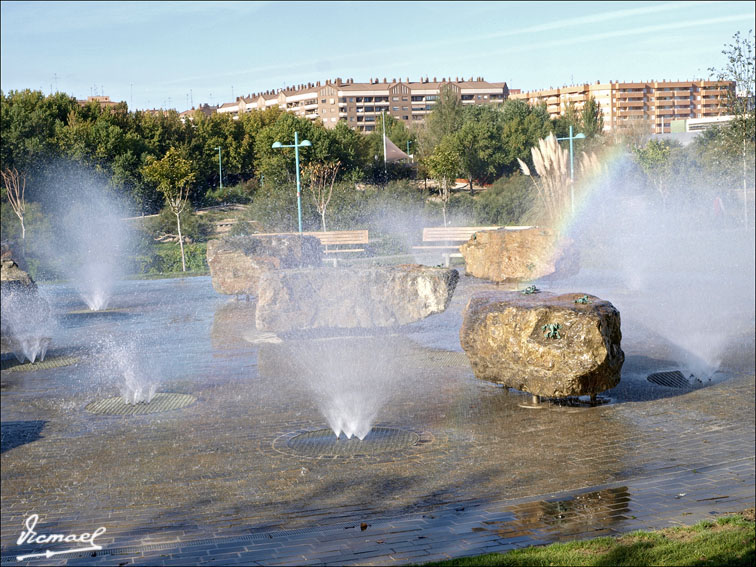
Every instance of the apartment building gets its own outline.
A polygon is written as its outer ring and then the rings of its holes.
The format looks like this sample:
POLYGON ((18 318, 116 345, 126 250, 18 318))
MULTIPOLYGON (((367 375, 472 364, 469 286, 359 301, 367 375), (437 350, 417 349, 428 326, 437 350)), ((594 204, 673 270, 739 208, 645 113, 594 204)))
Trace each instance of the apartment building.
POLYGON ((505 82, 487 82, 481 77, 465 79, 455 78, 431 79, 427 77, 419 81, 376 79, 371 78, 368 82, 356 83, 351 79, 338 79, 296 86, 237 98, 234 102, 222 104, 218 109, 218 113, 228 113, 235 117, 254 110, 262 110, 275 106, 311 120, 321 119, 326 128, 333 128, 340 120, 356 130, 366 132, 374 130, 377 119, 383 112, 406 124, 421 123, 433 107, 443 89, 449 89, 456 94, 464 105, 479 104, 500 104, 509 97, 509 90, 505 82))
POLYGON ((564 113, 569 104, 573 103, 579 111, 592 96, 600 104, 604 120, 604 129, 608 131, 640 125, 657 134, 670 132, 672 120, 710 118, 727 114, 726 102, 729 95, 735 88, 734 82, 703 81, 665 81, 633 82, 616 82, 575 85, 509 95, 513 99, 525 100, 532 105, 543 103, 552 118, 556 118, 564 113))

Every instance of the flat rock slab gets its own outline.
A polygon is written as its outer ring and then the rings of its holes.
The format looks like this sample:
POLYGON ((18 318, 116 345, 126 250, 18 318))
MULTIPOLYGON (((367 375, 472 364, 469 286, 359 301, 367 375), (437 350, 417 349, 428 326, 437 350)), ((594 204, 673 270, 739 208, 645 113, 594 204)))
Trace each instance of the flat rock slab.
POLYGON ((218 293, 236 295, 242 294, 257 295, 257 283, 264 272, 275 269, 288 269, 309 266, 319 266, 323 260, 320 241, 314 236, 284 235, 274 235, 258 236, 250 235, 223 238, 219 240, 210 240, 207 245, 207 259, 211 274, 213 287, 218 293))
POLYGON ((505 292, 493 291, 475 294, 465 308, 460 336, 461 344, 469 359, 477 378, 491 381, 532 394, 552 398, 596 394, 619 384, 624 355, 621 349, 620 313, 612 304, 595 296, 578 293, 559 295, 543 292, 527 295, 520 292, 505 292), (574 303, 583 297, 588 303, 574 303), (558 337, 550 325, 557 325, 558 337))
POLYGON ((396 326, 410 323, 444 311, 448 306, 459 278, 457 270, 414 265, 359 268, 310 268, 268 271, 259 280, 256 325, 258 330, 276 333, 324 328, 368 328, 396 326))
POLYGON ((559 237, 557 233, 545 228, 534 227, 530 228, 504 228, 476 233, 459 248, 465 260, 466 273, 476 277, 498 282, 526 282, 546 277, 557 278, 576 274, 579 270, 579 254, 570 241, 559 237))

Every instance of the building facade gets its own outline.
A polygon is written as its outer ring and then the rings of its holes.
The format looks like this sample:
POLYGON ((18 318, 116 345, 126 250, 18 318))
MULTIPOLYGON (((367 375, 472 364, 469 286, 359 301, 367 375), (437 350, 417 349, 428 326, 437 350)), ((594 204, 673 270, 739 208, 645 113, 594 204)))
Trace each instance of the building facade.
POLYGON ((509 90, 505 82, 487 82, 481 77, 466 80, 458 78, 426 79, 418 81, 384 80, 373 79, 364 83, 356 83, 351 79, 338 79, 304 85, 237 98, 235 102, 222 104, 218 109, 218 113, 228 113, 235 117, 254 110, 262 110, 275 106, 310 120, 321 119, 325 127, 332 128, 341 120, 357 131, 368 132, 374 130, 377 119, 383 112, 408 125, 423 122, 426 115, 430 112, 443 89, 449 89, 459 97, 463 105, 486 104, 500 104, 509 97, 509 90))
POLYGON ((579 111, 592 96, 599 103, 603 114, 605 131, 639 126, 657 134, 670 132, 672 120, 710 118, 727 114, 727 101, 735 86, 733 82, 701 81, 657 81, 630 83, 616 82, 574 85, 559 88, 511 94, 512 99, 526 100, 530 105, 545 104, 550 116, 556 118, 563 114, 572 102, 579 111))

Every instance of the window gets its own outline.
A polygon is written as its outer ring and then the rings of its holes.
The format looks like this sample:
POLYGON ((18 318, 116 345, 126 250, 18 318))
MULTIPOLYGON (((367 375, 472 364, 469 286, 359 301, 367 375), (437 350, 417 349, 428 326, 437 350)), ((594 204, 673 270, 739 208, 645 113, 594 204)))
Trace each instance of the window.
POLYGON ((398 112, 399 111, 399 107, 394 106, 393 108, 392 106, 392 111, 398 112))
POLYGON ((357 118, 357 122, 363 122, 363 118, 365 117, 362 116, 358 116, 357 118))
POLYGON ((402 118, 404 120, 408 120, 409 118, 409 116, 407 115, 403 115, 402 118))
POLYGON ((366 112, 374 112, 375 110, 376 109, 372 106, 366 106, 365 109, 366 112))
POLYGON ((399 97, 392 97, 392 101, 399 101, 399 97))
POLYGON ((426 102, 427 101, 434 101, 438 100, 438 96, 436 95, 429 95, 425 97, 426 102))
POLYGON ((412 96, 411 98, 412 102, 421 102, 425 100, 425 97, 423 96, 412 96))
POLYGON ((326 99, 321 99, 321 104, 325 104, 326 103, 326 99))
POLYGON ((349 102, 355 102, 355 97, 349 97, 349 102))
POLYGON ((336 122, 337 120, 337 118, 336 117, 332 117, 331 120, 331 122, 336 122))
POLYGON ((364 101, 367 102, 373 102, 373 97, 364 97, 364 101))
POLYGON ((352 122, 354 121, 354 117, 349 117, 349 121, 352 122))
POLYGON ((406 102, 408 99, 407 97, 402 97, 402 101, 406 102))
POLYGON ((365 122, 375 122, 375 117, 371 116, 366 116, 365 118, 365 122))
POLYGON ((357 97, 356 102, 360 103, 363 102, 363 97, 357 97))
POLYGON ((403 111, 407 111, 408 109, 408 107, 404 106, 402 108, 403 111))

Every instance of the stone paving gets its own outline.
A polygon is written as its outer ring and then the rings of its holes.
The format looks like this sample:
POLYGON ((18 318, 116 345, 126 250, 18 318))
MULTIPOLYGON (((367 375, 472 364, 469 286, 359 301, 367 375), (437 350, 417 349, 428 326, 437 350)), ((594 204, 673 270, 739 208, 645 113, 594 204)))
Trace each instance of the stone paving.
POLYGON ((183 565, 188 564, 364 564, 415 563, 572 539, 694 522, 716 513, 738 511, 754 505, 754 383, 752 339, 735 339, 722 373, 711 385, 695 390, 679 390, 647 383, 647 373, 669 369, 671 346, 637 322, 623 320, 625 363, 621 385, 607 393, 613 403, 596 407, 523 407, 529 398, 475 379, 456 336, 464 305, 472 292, 496 286, 463 277, 448 312, 389 333, 346 339, 293 339, 280 344, 259 344, 249 318, 255 303, 233 302, 214 293, 207 278, 130 283, 112 303, 123 311, 111 317, 64 317, 77 304, 65 288, 55 289, 51 299, 62 319, 52 354, 81 356, 79 365, 28 372, 2 372, 2 472, 1 563, 16 564, 18 555, 72 549, 71 544, 16 545, 26 517, 39 514, 38 533, 78 534, 104 526, 100 552, 28 560, 29 564, 183 565), (385 405, 378 411, 376 424, 416 432, 421 442, 399 451, 368 456, 315 458, 294 454, 283 441, 297 433, 326 427, 311 386, 320 368, 352 358, 351 347, 372 362, 359 370, 368 385, 390 376, 385 405), (142 369, 161 375, 160 391, 193 394, 198 402, 180 410, 151 415, 105 416, 83 410, 91 401, 119 395, 111 367, 102 358, 95 339, 106 335, 123 342, 136 335, 151 347, 137 354, 142 369))

